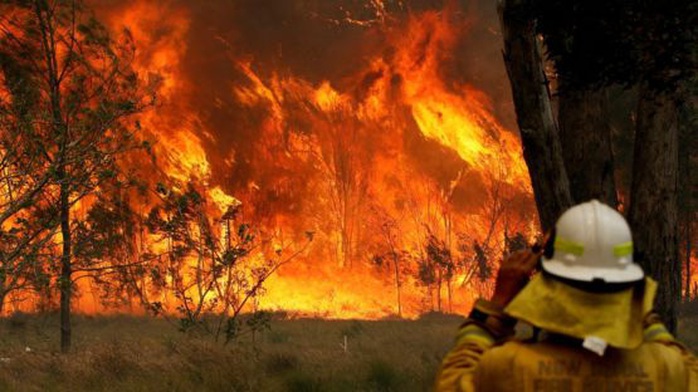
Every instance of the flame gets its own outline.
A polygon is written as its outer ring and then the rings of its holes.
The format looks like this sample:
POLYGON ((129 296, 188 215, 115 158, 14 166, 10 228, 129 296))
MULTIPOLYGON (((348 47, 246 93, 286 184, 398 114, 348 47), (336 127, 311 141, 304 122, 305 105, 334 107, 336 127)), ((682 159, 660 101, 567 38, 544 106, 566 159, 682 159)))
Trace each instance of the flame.
MULTIPOLYGON (((345 10, 340 18, 326 18, 327 24, 382 38, 374 49, 356 48, 365 58, 340 76, 309 75, 284 64, 284 55, 266 63, 241 49, 238 41, 219 38, 227 44, 225 64, 215 63, 233 76, 215 99, 203 100, 203 88, 195 84, 193 72, 208 72, 186 65, 198 32, 190 6, 179 2, 128 1, 117 5, 96 5, 98 13, 115 33, 127 26, 138 48, 134 66, 143 80, 159 77, 158 106, 138 119, 155 141, 154 154, 160 174, 174 184, 196 183, 210 205, 206 213, 219 218, 230 206, 241 207, 268 240, 268 246, 250 257, 250 264, 261 263, 270 254, 283 254, 290 244, 301 243, 309 231, 315 237, 312 247, 284 266, 266 282, 266 292, 256 301, 258 307, 340 318, 377 318, 396 313, 397 295, 400 291, 401 315, 412 317, 434 308, 439 298, 454 305, 443 310, 464 310, 479 293, 471 281, 472 271, 462 270, 440 288, 426 286, 418 280, 418 262, 425 258, 425 239, 433 234, 459 259, 472 260, 472 250, 460 251, 458 244, 486 243, 494 257, 502 252, 506 230, 522 232, 530 238, 535 231, 531 190, 517 137, 496 119, 489 96, 472 85, 449 77, 444 70, 466 29, 450 9, 391 14, 389 4, 379 0, 368 1, 366 18, 345 10), (402 271, 396 276, 389 263, 377 267, 371 260, 379 254, 399 254, 402 271), (211 120, 211 113, 229 114, 225 122, 211 120)), ((78 289, 83 294, 75 304, 84 312, 105 312, 89 279, 79 279, 78 289)), ((155 254, 164 251, 166 245, 149 236, 142 245, 155 254)), ((173 299, 152 289, 151 298, 165 302, 173 299)), ((181 268, 195 270, 197 260, 189 257, 181 268)), ((152 188, 160 179, 148 172, 152 188)), ((138 161, 127 164, 146 166, 138 161)), ((125 310, 138 312, 137 306, 125 310)))
POLYGON ((521 155, 519 142, 511 133, 503 128, 493 116, 488 98, 481 92, 470 86, 456 86, 456 93, 447 88, 443 80, 438 74, 440 64, 444 61, 441 56, 455 49, 454 39, 458 34, 453 25, 447 22, 448 13, 431 12, 411 18, 407 32, 396 46, 404 48, 397 56, 397 70, 406 80, 404 89, 406 102, 411 106, 413 115, 421 131, 426 137, 434 139, 457 152, 463 160, 481 171, 486 171, 498 166, 500 160, 505 160, 509 169, 505 181, 524 187, 527 183, 527 171, 521 155))
MULTIPOLYGON (((325 80, 316 84, 295 76, 276 73, 266 80, 257 73, 249 60, 239 61, 237 66, 248 82, 233 89, 234 95, 246 108, 265 107, 269 115, 260 128, 266 140, 277 140, 293 126, 294 117, 302 117, 304 129, 291 129, 289 133, 312 134, 308 139, 294 140, 300 144, 291 150, 312 150, 311 155, 320 157, 322 165, 331 167, 343 159, 342 152, 361 156, 363 147, 353 148, 352 144, 367 143, 366 129, 385 131, 391 140, 372 140, 376 149, 394 151, 392 156, 373 155, 369 178, 412 177, 428 183, 423 186, 391 188, 381 181, 372 181, 370 194, 394 216, 406 214, 394 209, 395 201, 404 198, 403 192, 412 195, 411 205, 414 222, 400 222, 405 238, 403 246, 415 255, 420 252, 420 244, 426 233, 421 226, 428 224, 438 229, 445 224, 449 200, 461 177, 454 178, 447 189, 438 190, 439 186, 423 176, 417 167, 412 167, 397 141, 404 137, 403 130, 412 118, 423 137, 434 140, 453 151, 474 171, 480 173, 495 172, 486 175, 493 187, 507 187, 506 192, 529 196, 531 191, 518 140, 493 117, 486 95, 469 85, 448 88, 437 71, 442 60, 438 55, 450 49, 455 31, 444 28, 443 17, 436 12, 422 14, 411 19, 394 44, 399 49, 392 62, 380 56, 372 59, 365 74, 377 75, 361 97, 335 87, 331 81, 325 80), (435 198, 436 208, 423 208, 418 204, 435 198), (427 36, 431 38, 428 45, 416 47, 415 43, 424 42, 427 36), (404 80, 397 92, 393 80, 404 80), (424 58, 423 62, 414 65, 413 58, 424 58), (402 108, 407 108, 411 116, 404 116, 402 108)), ((320 269, 308 270, 298 267, 292 271, 282 271, 268 282, 269 290, 261 302, 268 307, 336 317, 352 317, 373 318, 394 312, 393 305, 384 295, 371 296, 391 289, 384 278, 375 278, 373 287, 367 283, 366 276, 375 275, 375 271, 353 269, 349 275, 333 270, 320 269), (361 292, 356 292, 353 287, 362 287, 361 292)), ((492 224, 492 217, 485 213, 467 219, 457 218, 462 226, 474 232, 482 232, 483 228, 492 224)), ((425 309, 414 289, 403 301, 404 308, 425 309)), ((338 202, 329 186, 319 196, 321 204, 332 205, 338 202)), ((342 241, 339 232, 324 229, 324 241, 335 244, 342 241)), ((460 292, 453 295, 462 307, 472 299, 460 292)), ((535 229, 529 221, 522 226, 529 237, 535 229)), ((405 287, 418 285, 409 277, 404 277, 405 287)), ((356 178, 351 178, 344 187, 356 186, 356 178)), ((260 154, 272 157, 275 153, 262 150, 260 154)), ((457 276, 454 281, 466 281, 466 276, 457 276)), ((312 159, 300 154, 297 159, 312 159)), ((342 162, 345 166, 354 163, 342 162)))
MULTIPOLYGON (((342 162, 342 151, 355 143, 367 143, 367 130, 384 129, 388 140, 374 140, 379 146, 396 154, 392 158, 379 155, 366 159, 375 163, 367 178, 385 178, 396 173, 402 178, 418 178, 426 183, 422 186, 386 187, 382 181, 374 181, 365 195, 349 195, 342 208, 355 208, 354 214, 361 214, 361 199, 372 195, 395 217, 406 213, 393 207, 404 192, 411 194, 410 206, 413 222, 403 222, 400 227, 405 231, 403 247, 413 253, 419 254, 424 231, 420 226, 427 224, 438 229, 443 226, 449 196, 415 167, 396 142, 404 137, 404 128, 412 122, 423 136, 453 150, 474 172, 485 173, 495 167, 502 168, 493 181, 506 183, 523 194, 530 194, 526 171, 515 136, 503 128, 492 115, 487 96, 468 85, 448 86, 439 70, 458 33, 453 25, 444 21, 445 13, 427 12, 410 16, 408 23, 394 35, 392 44, 398 51, 391 60, 378 55, 368 62, 368 68, 363 74, 381 75, 371 82, 361 97, 340 89, 329 80, 314 83, 280 71, 272 71, 270 77, 261 76, 251 59, 244 58, 233 63, 247 82, 234 85, 231 94, 242 107, 265 108, 267 115, 258 125, 261 139, 268 141, 254 147, 261 157, 277 164, 268 169, 263 162, 257 162, 265 171, 296 170, 299 161, 307 164, 333 166, 326 175, 338 177, 342 165, 361 163, 342 162), (431 199, 440 206, 423 208, 419 204, 431 199), (280 139, 289 134, 286 147, 270 141, 280 139), (306 129, 296 129, 297 118, 306 129), (307 151, 303 154, 292 154, 288 150, 307 151), (395 79, 403 81, 396 89, 395 79)), ((268 289, 259 304, 271 308, 340 317, 374 318, 394 312, 392 302, 372 295, 390 289, 390 285, 371 268, 353 268, 349 274, 329 267, 310 269, 299 266, 286 267, 267 282, 268 289), (364 291, 351 290, 361 285, 364 291)), ((168 175, 181 180, 193 177, 210 179, 211 169, 200 135, 207 133, 190 113, 186 124, 170 132, 155 128, 165 153, 174 164, 166 169, 168 175)), ((178 65, 187 48, 165 46, 146 40, 147 52, 154 53, 142 69, 154 69, 164 76, 164 103, 181 107, 184 114, 194 112, 173 97, 186 96, 186 79, 178 65)), ((313 177, 312 184, 323 190, 316 201, 306 203, 317 206, 325 220, 338 200, 330 183, 313 177)), ((404 276, 404 306, 408 315, 424 309, 423 299, 414 277, 404 276)), ((152 5, 140 5, 122 13, 121 20, 152 26, 153 21, 141 16, 163 14, 152 5)), ((319 227, 312 219, 308 222, 321 232, 320 241, 329 244, 342 242, 337 228, 319 227)), ((474 232, 480 232, 489 222, 487 216, 471 216, 460 223, 474 232)), ((238 201, 216 186, 208 193, 220 206, 238 201)), ((278 213, 275 221, 279 227, 292 227, 291 220, 301 218, 278 213)), ((173 32, 175 39, 168 42, 180 42, 189 24, 179 22, 173 32)), ((149 118, 150 128, 163 123, 162 114, 149 118)), ((333 257, 328 253, 315 251, 309 254, 308 259, 333 257)), ((463 305, 469 302, 469 294, 461 292, 455 296, 463 305)), ((252 182, 246 193, 260 191, 260 185, 252 182)), ((362 155, 361 146, 347 155, 362 155)), ((139 37, 146 33, 142 29, 133 33, 139 37)), ((381 3, 376 3, 376 10, 385 10, 381 3)), ((455 187, 457 180, 453 178, 450 191, 455 187)))
POLYGON ((202 145, 201 136, 206 135, 193 108, 187 106, 183 98, 191 89, 180 63, 187 53, 186 41, 190 27, 190 17, 185 9, 175 7, 168 3, 148 2, 131 2, 127 6, 111 10, 106 15, 108 25, 116 32, 127 29, 135 38, 138 49, 134 66, 143 81, 155 77, 159 78, 161 83, 157 92, 159 103, 156 110, 148 112, 140 119, 144 129, 152 133, 157 141, 154 155, 164 157, 167 174, 180 181, 186 181, 193 177, 203 179, 208 178, 212 172, 205 150, 202 145))

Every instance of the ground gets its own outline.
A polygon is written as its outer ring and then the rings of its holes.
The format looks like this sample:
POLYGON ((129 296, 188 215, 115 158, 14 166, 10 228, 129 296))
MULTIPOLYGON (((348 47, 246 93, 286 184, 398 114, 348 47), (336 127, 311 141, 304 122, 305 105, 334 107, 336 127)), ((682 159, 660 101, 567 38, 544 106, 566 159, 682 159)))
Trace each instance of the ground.
MULTIPOLYGON (((188 335, 178 331, 177 326, 160 319, 126 316, 76 317, 74 321, 74 348, 69 355, 58 354, 58 315, 15 315, 0 321, 0 390, 35 391, 423 391, 430 390, 439 361, 450 347, 461 318, 447 315, 428 315, 418 320, 334 321, 315 319, 272 319, 267 330, 245 335, 227 345, 215 342, 209 337, 188 335)), ((698 315, 682 316, 680 336, 694 350, 698 349, 698 334, 690 332, 698 330, 698 315)))

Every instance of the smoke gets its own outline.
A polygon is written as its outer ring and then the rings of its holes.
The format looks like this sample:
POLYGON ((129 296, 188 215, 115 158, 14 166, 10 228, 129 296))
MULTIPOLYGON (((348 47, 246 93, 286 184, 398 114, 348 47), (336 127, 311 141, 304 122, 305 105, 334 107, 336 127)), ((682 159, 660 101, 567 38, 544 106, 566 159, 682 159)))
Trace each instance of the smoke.
MULTIPOLYGON (((372 82, 369 63, 377 58, 391 59, 396 49, 389 40, 396 34, 404 34, 404 27, 410 17, 425 11, 443 12, 448 7, 453 8, 448 21, 461 29, 447 61, 442 62, 439 72, 455 88, 468 83, 492 98, 494 113, 507 128, 512 129, 513 118, 505 73, 502 65, 495 7, 483 1, 458 4, 444 1, 358 1, 342 0, 325 1, 297 0, 291 1, 251 0, 193 2, 160 0, 144 12, 157 13, 149 16, 139 14, 149 45, 139 45, 139 49, 146 52, 170 40, 180 41, 174 44, 184 48, 176 66, 181 72, 173 77, 187 86, 176 90, 177 112, 195 114, 197 120, 191 130, 201 140, 211 166, 213 181, 221 184, 234 194, 262 175, 255 165, 258 144, 263 136, 259 125, 271 116, 268 107, 242 105, 231 92, 237 87, 250 85, 249 77, 236 64, 246 61, 262 80, 291 75, 314 86, 326 81, 339 91, 355 95, 359 99, 372 82)), ((432 177, 436 176, 441 184, 461 168, 457 158, 436 143, 425 141, 408 125, 405 146, 432 177)), ((97 7, 110 13, 135 7, 139 2, 101 2, 97 7)))

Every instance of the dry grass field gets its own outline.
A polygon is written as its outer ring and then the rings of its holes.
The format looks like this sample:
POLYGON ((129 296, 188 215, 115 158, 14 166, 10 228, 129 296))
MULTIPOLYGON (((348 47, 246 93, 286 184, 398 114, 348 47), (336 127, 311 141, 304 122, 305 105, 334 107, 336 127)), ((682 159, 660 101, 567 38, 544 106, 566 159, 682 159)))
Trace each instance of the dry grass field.
POLYGON ((272 320, 269 329, 252 335, 248 334, 225 346, 208 338, 183 334, 174 326, 160 319, 123 316, 105 317, 77 317, 74 324, 74 351, 68 355, 58 354, 58 321, 56 315, 35 316, 18 315, 0 321, 0 390, 35 391, 420 391, 429 389, 440 360, 449 347, 461 318, 450 316, 433 316, 414 321, 398 320, 370 321, 334 321, 314 319, 272 320), (347 344, 343 349, 345 335, 347 344))
MULTIPOLYGON (((74 351, 66 356, 56 352, 58 345, 57 315, 16 315, 0 321, 0 390, 6 391, 426 391, 430 389, 437 366, 450 345, 461 318, 433 314, 419 320, 333 321, 314 319, 272 319, 269 330, 247 335, 225 346, 208 338, 183 334, 174 326, 161 319, 123 316, 77 317, 74 324, 74 351), (346 335, 346 352, 343 346, 346 335)), ((682 319, 680 336, 695 350, 698 346, 698 317, 693 315, 682 319)))

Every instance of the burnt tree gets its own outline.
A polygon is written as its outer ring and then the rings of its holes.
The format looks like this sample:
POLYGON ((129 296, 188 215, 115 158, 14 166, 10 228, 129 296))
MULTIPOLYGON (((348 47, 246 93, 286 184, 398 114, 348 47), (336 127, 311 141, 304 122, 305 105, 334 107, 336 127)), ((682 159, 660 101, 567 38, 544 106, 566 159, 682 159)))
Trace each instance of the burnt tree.
POLYGON ((568 179, 563 159, 557 125, 553 113, 548 82, 544 69, 540 45, 537 36, 535 20, 528 10, 526 0, 500 0, 498 7, 504 43, 504 60, 511 85, 515 108, 523 146, 523 155, 528 167, 542 229, 546 231, 553 227, 556 220, 562 212, 572 205, 568 179))

